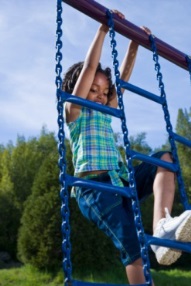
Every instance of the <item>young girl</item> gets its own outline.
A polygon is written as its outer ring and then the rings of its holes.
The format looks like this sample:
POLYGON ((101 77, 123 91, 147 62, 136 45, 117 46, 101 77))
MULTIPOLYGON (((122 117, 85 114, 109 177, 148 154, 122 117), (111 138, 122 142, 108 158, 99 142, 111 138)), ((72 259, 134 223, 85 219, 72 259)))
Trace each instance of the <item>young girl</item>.
MULTIPOLYGON (((111 126, 111 116, 95 110, 67 102, 65 106, 66 121, 69 129, 71 145, 73 156, 73 162, 75 170, 75 176, 118 186, 128 186, 128 171, 122 161, 115 143, 114 135, 111 126)), ((83 215, 88 219, 92 221, 103 231, 110 237, 115 245, 119 249, 121 256, 121 260, 125 267, 128 279, 130 284, 137 284, 145 282, 142 266, 142 261, 140 253, 140 248, 135 227, 133 213, 130 199, 108 192, 102 192, 86 187, 76 187, 74 193, 80 209, 83 215)), ((183 240, 184 241, 191 241, 190 233, 191 223, 191 211, 186 211, 180 216, 175 218, 171 218, 168 212, 171 212, 172 208, 175 190, 175 177, 173 173, 161 167, 157 167, 147 163, 143 163, 134 169, 138 196, 140 200, 153 193, 155 200, 154 207, 153 226, 154 236, 162 238, 183 240)), ((112 107, 117 109, 117 101, 116 92, 111 80, 111 71, 109 68, 103 69, 99 62, 103 45, 104 39, 108 31, 108 27, 102 24, 99 28, 89 49, 86 56, 85 61, 73 65, 65 75, 63 82, 63 90, 71 94, 96 103, 112 107)), ((138 48, 138 44, 131 41, 128 49, 120 69, 120 73, 121 77, 124 81, 128 81, 132 72, 138 48)), ((176 261, 181 256, 181 251, 153 245, 152 248, 159 263, 168 265, 176 261)), ((169 152, 158 152, 152 156, 159 158, 168 162, 172 162, 171 156, 169 152)), ((119 17, 124 18, 123 14, 115 10, 119 17)), ((150 30, 144 27, 144 31, 149 34, 150 30)))

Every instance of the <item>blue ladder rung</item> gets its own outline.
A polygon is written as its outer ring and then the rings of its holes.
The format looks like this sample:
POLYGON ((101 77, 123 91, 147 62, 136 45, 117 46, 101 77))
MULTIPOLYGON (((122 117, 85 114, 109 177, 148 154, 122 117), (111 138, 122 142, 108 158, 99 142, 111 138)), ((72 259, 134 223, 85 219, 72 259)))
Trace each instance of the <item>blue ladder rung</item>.
POLYGON ((154 165, 158 166, 163 167, 170 170, 170 171, 175 172, 178 170, 178 166, 176 164, 167 162, 163 160, 153 157, 143 154, 140 153, 132 150, 131 152, 132 158, 133 159, 137 159, 154 165))
POLYGON ((104 191, 116 193, 126 197, 131 198, 135 196, 134 193, 134 191, 129 187, 124 187, 114 186, 110 184, 104 183, 99 182, 91 180, 86 180, 81 178, 75 177, 68 175, 67 174, 65 178, 66 184, 67 184, 71 186, 82 187, 88 187, 93 188, 100 191, 104 191))
POLYGON ((180 134, 173 133, 174 137, 174 139, 178 142, 183 144, 191 148, 191 140, 190 140, 179 135, 180 134))
MULTIPOLYGON (((67 282, 66 281, 65 286, 93 286, 91 285, 96 286, 115 286, 113 285, 120 286, 124 286, 129 285, 129 286, 132 284, 119 284, 109 283, 89 282, 75 280, 71 280, 73 281, 67 282)), ((133 284, 133 286, 147 286, 149 285, 145 283, 143 284, 133 284)))
POLYGON ((153 236, 149 235, 146 234, 146 238, 147 242, 149 245, 153 244, 155 245, 164 246, 172 248, 181 250, 185 252, 191 253, 191 242, 183 242, 175 240, 165 239, 158 238, 153 236))
POLYGON ((130 91, 137 94, 142 96, 146 98, 162 105, 165 101, 165 98, 160 97, 152 93, 138 87, 122 80, 120 80, 121 86, 121 87, 130 91))
POLYGON ((60 90, 59 88, 57 91, 57 92, 62 99, 62 102, 71 102, 81 106, 83 106, 99 111, 104 113, 109 114, 115 117, 120 118, 122 117, 122 111, 118 109, 114 108, 104 105, 99 104, 95 102, 93 102, 89 100, 81 98, 82 97, 75 96, 60 90))

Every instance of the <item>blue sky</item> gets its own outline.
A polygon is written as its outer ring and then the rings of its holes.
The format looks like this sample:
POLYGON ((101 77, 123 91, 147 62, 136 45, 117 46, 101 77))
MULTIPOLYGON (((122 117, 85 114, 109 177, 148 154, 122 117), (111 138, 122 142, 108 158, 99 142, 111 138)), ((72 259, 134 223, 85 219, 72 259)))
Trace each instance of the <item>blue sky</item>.
MULTIPOLYGON (((0 19, 0 33, 1 37, 0 54, 0 144, 7 144, 11 139, 15 144, 17 135, 22 135, 27 139, 33 136, 38 136, 43 125, 47 126, 48 130, 57 133, 57 123, 55 74, 56 8, 56 1, 48 0, 30 0, 26 1, 22 0, 12 1, 1 0, 0 19)), ((184 53, 191 55, 191 9, 190 0, 143 0, 102 0, 98 1, 106 7, 122 11, 125 15, 127 20, 138 26, 144 25, 150 28, 157 37, 184 53)), ((135 135, 141 132, 147 132, 146 142, 153 148, 162 145, 166 140, 166 132, 161 107, 153 103, 127 91, 124 96, 124 101, 128 126, 130 135, 135 135)), ((86 52, 99 24, 63 2, 63 72, 76 61, 83 60, 86 52)), ((191 107, 191 86, 188 72, 165 60, 160 58, 161 69, 169 106, 173 127, 175 128, 178 109, 191 107)), ((152 53, 140 46, 134 70, 130 82, 149 91, 159 95, 158 85, 155 74, 152 53)), ((117 34, 117 46, 120 63, 130 40, 117 34)), ((109 40, 107 36, 101 60, 103 65, 112 67, 109 40)), ((114 132, 120 132, 120 123, 115 119, 113 123, 114 132)))

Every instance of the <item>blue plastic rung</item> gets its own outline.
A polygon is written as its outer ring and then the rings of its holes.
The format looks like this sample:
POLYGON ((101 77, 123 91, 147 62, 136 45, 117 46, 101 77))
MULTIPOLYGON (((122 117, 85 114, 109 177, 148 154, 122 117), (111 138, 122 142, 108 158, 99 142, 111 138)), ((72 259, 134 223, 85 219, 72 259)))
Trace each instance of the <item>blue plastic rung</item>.
POLYGON ((175 133, 173 133, 174 135, 174 139, 178 142, 183 144, 186 145, 186 146, 191 148, 191 140, 190 140, 175 133))
POLYGON ((154 165, 166 168, 167 169, 168 169, 173 172, 176 172, 178 168, 176 165, 177 164, 170 163, 160 159, 156 158, 143 154, 140 153, 132 150, 131 153, 132 151, 132 157, 133 159, 137 159, 154 165))
POLYGON ((57 90, 57 94, 58 92, 60 96, 64 103, 65 101, 70 102, 77 104, 81 106, 83 106, 94 109, 95 110, 100 111, 104 113, 109 114, 115 117, 120 118, 122 117, 122 111, 118 109, 114 108, 104 105, 99 104, 95 102, 84 99, 77 96, 75 96, 60 90, 57 90))
POLYGON ((124 187, 114 186, 110 184, 104 183, 99 182, 91 180, 86 180, 81 178, 75 177, 68 175, 66 175, 65 180, 67 184, 67 185, 79 187, 88 187, 101 191, 113 192, 113 193, 117 194, 130 198, 134 197, 134 193, 132 189, 129 187, 124 187))
POLYGON ((154 94, 147 91, 136 86, 122 80, 120 80, 121 84, 121 87, 130 91, 137 94, 142 96, 146 98, 162 105, 163 104, 165 99, 154 94))
POLYGON ((191 253, 191 242, 182 242, 175 240, 167 239, 163 239, 159 238, 149 235, 146 234, 145 237, 146 235, 147 242, 150 246, 152 244, 154 245, 165 246, 170 248, 179 249, 185 252, 191 253))
MULTIPOLYGON (((91 285, 96 286, 115 286, 113 285, 119 286, 123 286, 130 285, 132 284, 121 284, 105 283, 91 282, 87 282, 75 280, 71 280, 73 281, 67 282, 66 281, 65 286, 93 286, 91 285)), ((147 286, 149 285, 145 283, 143 284, 134 284, 131 286, 147 286)))

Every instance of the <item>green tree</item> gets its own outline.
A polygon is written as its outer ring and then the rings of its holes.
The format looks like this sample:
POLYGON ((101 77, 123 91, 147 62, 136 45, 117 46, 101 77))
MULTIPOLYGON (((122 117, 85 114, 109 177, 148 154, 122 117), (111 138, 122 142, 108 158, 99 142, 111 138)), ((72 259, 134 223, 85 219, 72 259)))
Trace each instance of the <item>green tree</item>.
POLYGON ((51 151, 56 148, 57 143, 55 138, 54 133, 48 133, 45 128, 43 128, 40 135, 39 139, 35 138, 30 138, 27 143, 24 137, 18 137, 16 146, 12 152, 11 169, 10 171, 11 179, 14 185, 15 202, 22 213, 23 209, 24 203, 27 198, 31 193, 32 186, 36 175, 41 165, 51 151))
MULTIPOLYGON (((141 132, 135 136, 130 136, 129 139, 131 149, 140 153, 147 154, 149 154, 152 150, 152 149, 148 144, 146 141, 146 134, 145 132, 141 132)), ((116 133, 115 136, 118 147, 123 159, 124 159, 124 162, 126 162, 126 157, 124 145, 122 136, 120 133, 116 133)), ((132 162, 134 166, 142 162, 139 161, 137 160, 132 162)))
POLYGON ((13 198, 12 194, 3 192, 2 193, 0 189, 0 251, 7 251, 14 259, 16 258, 17 248, 16 242, 17 240, 17 235, 19 220, 20 218, 18 210, 14 205, 13 202, 13 198))
POLYGON ((10 174, 11 156, 13 147, 9 145, 6 149, 4 147, 0 153, 0 251, 7 251, 14 259, 16 256, 16 248, 17 232, 17 228, 19 220, 19 214, 17 209, 14 204, 14 198, 13 185, 10 174))
POLYGON ((1 144, 0 147, 0 183, 2 179, 3 172, 2 167, 3 169, 2 163, 2 159, 5 149, 4 145, 1 144))
POLYGON ((61 250, 61 222, 60 207, 58 174, 57 159, 57 153, 54 149, 46 158, 39 169, 32 188, 32 193, 28 198, 26 202, 22 218, 22 224, 19 232, 18 247, 19 258, 25 263, 29 263, 41 269, 53 269, 60 264, 62 255, 61 250))
POLYGON ((0 187, 1 193, 12 193, 13 195, 13 183, 11 179, 10 172, 11 159, 12 153, 13 152, 8 149, 6 149, 1 153, 0 168, 0 187))
MULTIPOLYGON (((177 145, 179 159, 182 172, 186 189, 188 193, 189 199, 191 196, 191 180, 190 176, 191 162, 190 160, 191 156, 191 148, 188 147, 183 144, 179 143, 177 145)), ((189 113, 185 108, 185 112, 181 109, 179 109, 178 114, 176 128, 176 132, 180 135, 190 140, 191 140, 191 107, 189 111, 189 113)))
POLYGON ((18 135, 16 146, 9 142, 6 147, 1 145, 0 152, 0 250, 9 252, 14 257, 16 257, 17 247, 17 242, 18 230, 20 226, 20 221, 26 200, 31 193, 34 180, 43 162, 51 151, 56 149, 57 144, 54 133, 50 133, 43 127, 42 131, 38 139, 36 138, 30 138, 27 143, 24 137, 18 135))
MULTIPOLYGON (((188 195, 189 201, 190 203, 191 193, 191 176, 190 178, 191 163, 190 159, 191 157, 191 148, 186 146, 185 145, 181 143, 177 143, 177 147, 179 160, 181 168, 186 191, 188 195)), ((179 109, 178 112, 177 120, 176 125, 176 133, 180 135, 189 140, 191 140, 191 107, 187 110, 179 109)), ((177 263, 177 267, 183 267, 187 268, 189 264, 190 265, 191 261, 191 257, 190 253, 184 253, 181 258, 177 263)), ((182 205, 180 202, 180 197, 178 194, 176 197, 176 205, 178 205, 178 214, 183 209, 182 205)))
POLYGON ((140 133, 135 136, 130 136, 130 140, 131 148, 136 151, 144 154, 147 154, 152 151, 152 149, 148 144, 146 141, 146 133, 144 132, 142 132, 140 133))
MULTIPOLYGON (((43 163, 35 179, 32 190, 32 194, 27 199, 22 219, 22 225, 19 232, 18 247, 19 257, 23 263, 30 263, 39 268, 48 269, 52 270, 61 266, 63 256, 61 244, 62 239, 61 226, 61 202, 59 192, 60 188, 58 178, 59 171, 57 167, 58 155, 56 151, 50 154, 43 163)), ((75 200, 69 197, 70 213, 71 240, 72 246, 72 261, 75 272, 84 271, 84 269, 100 270, 104 267, 108 267, 120 261, 116 259, 117 253, 113 246, 107 237, 92 224, 87 221, 81 214, 75 200)), ((72 157, 71 151, 69 147, 69 140, 65 141, 66 150, 67 174, 73 174, 72 157)))

